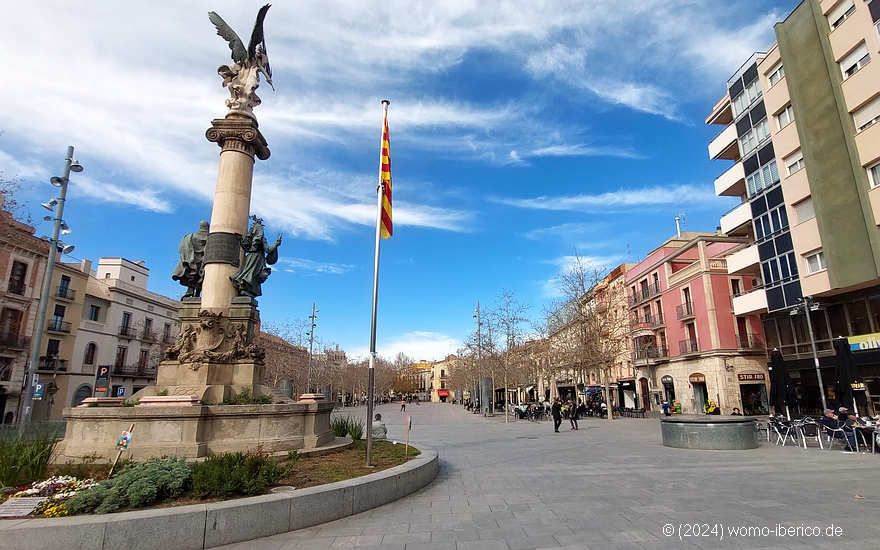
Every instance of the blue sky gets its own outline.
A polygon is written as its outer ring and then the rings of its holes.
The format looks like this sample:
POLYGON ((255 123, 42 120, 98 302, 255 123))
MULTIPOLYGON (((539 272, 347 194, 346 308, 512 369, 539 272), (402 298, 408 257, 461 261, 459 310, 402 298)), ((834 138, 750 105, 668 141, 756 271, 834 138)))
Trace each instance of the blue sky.
MULTIPOLYGON (((707 159, 706 144, 721 129, 702 124, 729 77, 752 52, 773 44, 772 26, 796 6, 795 0, 678 0, 546 2, 275 2, 265 23, 276 93, 262 84, 256 113, 273 155, 255 168, 252 210, 266 220, 268 238, 285 233, 280 259, 259 303, 264 322, 280 323, 308 315, 313 299, 320 309, 317 335, 357 356, 366 353, 368 342, 381 98, 389 98, 395 235, 383 243, 378 352, 433 359, 455 350, 471 329, 475 301, 491 305, 503 288, 513 290, 537 317, 556 292, 554 281, 574 251, 600 266, 637 260, 674 232, 674 215, 685 211, 688 230, 713 230, 734 199, 714 197, 712 182, 727 164, 707 159)), ((226 113, 216 66, 228 62, 229 51, 208 21, 206 11, 215 10, 241 35, 247 37, 260 2, 186 2, 152 2, 134 7, 108 2, 81 4, 46 2, 6 6, 0 26, 0 48, 6 52, 6 84, 0 90, 0 172, 19 179, 34 218, 43 218, 39 203, 54 194, 46 179, 60 170, 66 145, 73 144, 86 171, 73 177, 65 219, 75 232, 67 238, 77 258, 119 257, 146 261, 151 271, 150 290, 177 297, 183 289, 170 279, 179 239, 209 217, 219 148, 203 138, 211 120, 226 113)), ((39 222, 38 234, 49 233, 49 223, 39 222)))

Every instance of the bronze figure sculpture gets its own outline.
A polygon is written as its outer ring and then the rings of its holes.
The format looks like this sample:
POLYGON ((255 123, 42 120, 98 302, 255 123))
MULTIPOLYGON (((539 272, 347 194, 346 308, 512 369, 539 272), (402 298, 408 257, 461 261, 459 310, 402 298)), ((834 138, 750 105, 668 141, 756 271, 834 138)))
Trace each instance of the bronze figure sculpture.
POLYGON ((241 246, 245 253, 244 261, 239 269, 230 279, 240 295, 254 297, 261 296, 261 285, 268 277, 272 269, 266 266, 276 264, 278 257, 278 249, 282 240, 281 234, 273 245, 269 246, 264 235, 264 227, 261 219, 251 215, 253 222, 249 231, 241 240, 241 246))
POLYGON ((180 259, 172 274, 172 279, 177 281, 188 289, 183 297, 196 297, 200 296, 204 274, 204 253, 210 224, 206 221, 201 221, 197 232, 185 235, 182 239, 178 248, 180 259))

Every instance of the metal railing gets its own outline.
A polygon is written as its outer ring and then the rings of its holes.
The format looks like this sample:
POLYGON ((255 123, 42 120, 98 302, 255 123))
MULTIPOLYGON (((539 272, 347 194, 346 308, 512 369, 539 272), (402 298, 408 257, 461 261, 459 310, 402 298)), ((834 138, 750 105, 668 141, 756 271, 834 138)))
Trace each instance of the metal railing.
POLYGON ((26 285, 22 283, 23 284, 13 284, 10 282, 7 288, 7 292, 10 293, 23 296, 26 291, 26 285))
POLYGON ((38 365, 38 370, 51 371, 67 371, 67 360, 60 359, 47 357, 43 356, 45 357, 40 357, 38 365))
POLYGON ((56 297, 59 298, 69 300, 75 300, 76 291, 65 286, 59 286, 56 293, 56 297))
POLYGON ((689 339, 679 341, 679 353, 684 354, 699 352, 699 347, 697 341, 689 339))
POLYGON ((71 333, 71 323, 62 321, 61 319, 51 319, 47 325, 47 330, 55 332, 67 333, 71 333))
POLYGON ((136 364, 130 365, 120 365, 118 364, 113 366, 112 372, 113 374, 130 376, 152 376, 156 374, 157 370, 157 365, 140 365, 136 364))
POLYGON ((649 299, 661 293, 659 282, 655 282, 639 289, 632 293, 629 294, 628 299, 629 305, 633 305, 649 299))
POLYGON ((24 337, 20 336, 15 332, 0 332, 0 347, 10 349, 27 349, 30 345, 30 337, 24 337))
POLYGON ((634 359, 651 359, 668 357, 669 353, 668 348, 664 346, 653 347, 635 350, 633 354, 634 359))
POLYGON ((132 326, 128 325, 121 325, 118 331, 118 335, 123 337, 130 338, 136 338, 136 331, 132 326))
POLYGON ((680 320, 690 318, 695 316, 693 303, 689 301, 677 306, 676 305, 677 319, 680 320))
POLYGON ((170 333, 168 333, 163 335, 162 342, 167 344, 171 344, 175 342, 175 336, 170 333))
POLYGON ((157 337, 155 332, 151 330, 146 329, 144 330, 143 330, 141 339, 145 341, 153 342, 157 340, 157 337))
POLYGON ((752 333, 750 334, 741 334, 738 336, 739 344, 739 348, 750 349, 763 349, 765 345, 762 338, 759 334, 752 333))

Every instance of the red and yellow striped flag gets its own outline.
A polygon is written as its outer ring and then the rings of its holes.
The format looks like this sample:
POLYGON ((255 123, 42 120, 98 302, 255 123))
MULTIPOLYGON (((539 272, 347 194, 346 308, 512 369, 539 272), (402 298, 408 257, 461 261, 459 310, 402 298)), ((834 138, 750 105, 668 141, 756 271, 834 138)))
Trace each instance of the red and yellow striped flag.
POLYGON ((392 236, 393 232, 392 223, 392 188, 389 132, 387 120, 387 110, 384 116, 384 123, 381 150, 380 184, 384 187, 381 218, 381 235, 382 239, 386 239, 392 236))

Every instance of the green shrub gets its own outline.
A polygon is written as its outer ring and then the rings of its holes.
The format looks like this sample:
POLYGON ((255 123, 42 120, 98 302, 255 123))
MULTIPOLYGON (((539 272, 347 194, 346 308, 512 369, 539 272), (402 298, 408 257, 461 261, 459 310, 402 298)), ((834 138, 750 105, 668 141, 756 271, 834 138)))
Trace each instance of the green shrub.
POLYGON ((45 478, 49 461, 57 441, 56 439, 45 434, 35 434, 21 438, 16 435, 0 438, 0 487, 7 486, 19 486, 45 478))
POLYGON ((336 437, 345 437, 348 433, 348 417, 333 417, 330 424, 333 432, 336 437))
POLYGON ((137 508, 149 505, 158 500, 177 497, 185 491, 191 476, 191 468, 183 458, 153 458, 143 462, 129 465, 112 478, 99 482, 96 486, 79 492, 64 504, 70 514, 97 513, 110 513, 125 507, 137 508))
POLYGON ((359 440, 362 438, 364 429, 364 424, 362 419, 349 417, 348 420, 348 432, 353 440, 359 440))
POLYGON ((261 494, 266 491, 267 487, 281 479, 284 473, 282 468, 261 451, 257 450, 245 453, 237 452, 208 457, 205 461, 194 465, 192 471, 192 491, 194 496, 203 498, 210 497, 221 497, 238 494, 245 495, 261 494))
POLYGON ((268 395, 258 396, 252 396, 250 389, 245 389, 235 396, 224 398, 222 405, 239 405, 262 404, 270 404, 272 401, 272 397, 268 395))

